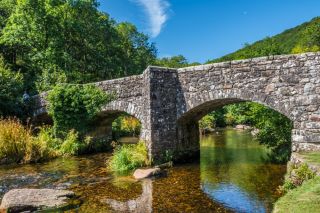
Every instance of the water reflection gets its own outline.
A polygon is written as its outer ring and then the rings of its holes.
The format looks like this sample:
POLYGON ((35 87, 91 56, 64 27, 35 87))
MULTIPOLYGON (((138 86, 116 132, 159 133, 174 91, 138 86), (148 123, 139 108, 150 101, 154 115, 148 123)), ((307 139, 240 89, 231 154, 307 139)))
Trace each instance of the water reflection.
POLYGON ((233 209, 237 211, 238 212, 248 212, 246 213, 252 212, 261 213, 266 212, 266 210, 263 202, 259 200, 256 196, 248 194, 248 193, 235 185, 231 184, 226 184, 222 183, 214 186, 214 187, 210 184, 203 184, 203 191, 207 194, 214 200, 218 202, 231 209, 233 209))
POLYGON ((267 150, 256 141, 254 140, 249 132, 228 129, 220 132, 220 134, 206 136, 202 138, 201 147, 201 159, 200 163, 201 173, 201 182, 203 190, 211 198, 229 208, 238 212, 271 212, 273 204, 278 197, 276 189, 282 182, 286 168, 282 165, 278 165, 267 163, 267 150))
POLYGON ((108 204, 112 207, 112 209, 118 212, 135 212, 140 213, 142 212, 147 213, 152 212, 152 191, 153 193, 152 186, 152 181, 150 180, 143 180, 141 184, 142 184, 142 194, 138 198, 124 202, 112 199, 107 199, 106 202, 108 204))
POLYGON ((273 203, 277 198, 276 187, 281 184, 286 169, 285 165, 273 165, 265 162, 266 150, 253 140, 250 134, 233 130, 226 130, 213 135, 206 136, 201 139, 201 154, 200 161, 192 164, 178 165, 168 170, 168 177, 138 182, 130 177, 116 177, 106 169, 105 162, 111 154, 102 154, 72 158, 58 159, 54 161, 42 164, 18 166, 4 166, 0 168, 0 197, 9 190, 15 188, 50 188, 69 189, 75 191, 83 201, 83 205, 77 211, 82 212, 169 212, 271 212, 273 203))

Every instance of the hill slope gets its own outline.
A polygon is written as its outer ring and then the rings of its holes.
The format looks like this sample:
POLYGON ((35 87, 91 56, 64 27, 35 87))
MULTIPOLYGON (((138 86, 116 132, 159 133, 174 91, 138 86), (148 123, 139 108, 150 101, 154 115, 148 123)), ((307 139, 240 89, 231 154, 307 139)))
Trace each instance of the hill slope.
POLYGON ((233 53, 224 56, 220 58, 208 61, 207 63, 221 62, 224 61, 242 59, 264 56, 286 54, 307 52, 314 51, 320 51, 320 17, 316 17, 310 21, 302 24, 294 28, 285 31, 279 34, 272 37, 268 37, 262 40, 256 42, 252 44, 246 44, 245 47, 233 53))

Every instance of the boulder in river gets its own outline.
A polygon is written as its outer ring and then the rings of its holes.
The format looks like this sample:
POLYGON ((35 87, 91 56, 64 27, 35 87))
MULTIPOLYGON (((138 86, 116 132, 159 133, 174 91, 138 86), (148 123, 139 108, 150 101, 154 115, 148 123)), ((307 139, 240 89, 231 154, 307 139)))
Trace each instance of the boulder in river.
POLYGON ((139 169, 135 170, 134 174, 133 175, 135 179, 139 179, 138 180, 147 178, 155 176, 160 175, 162 172, 160 168, 151 168, 149 169, 139 169))
POLYGON ((75 193, 71 191, 65 190, 41 189, 13 189, 5 194, 2 200, 0 208, 0 212, 4 211, 11 212, 35 211, 40 210, 52 210, 64 208, 68 208, 72 203, 69 203, 70 199, 75 197, 75 193))

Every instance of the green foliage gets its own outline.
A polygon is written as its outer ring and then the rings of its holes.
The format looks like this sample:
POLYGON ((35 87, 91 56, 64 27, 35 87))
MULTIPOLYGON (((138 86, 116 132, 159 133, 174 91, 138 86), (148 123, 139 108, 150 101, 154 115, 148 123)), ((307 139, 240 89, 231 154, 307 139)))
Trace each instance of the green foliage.
POLYGON ((232 60, 245 59, 264 56, 285 54, 298 53, 313 51, 320 51, 320 18, 317 17, 308 22, 294 28, 287 30, 282 33, 272 37, 268 37, 262 40, 256 42, 252 44, 245 44, 244 48, 237 51, 217 59, 211 60, 206 63, 220 62, 232 60))
POLYGON ((309 180, 315 178, 316 175, 315 174, 309 167, 306 163, 300 164, 302 165, 289 164, 289 168, 287 172, 288 175, 286 176, 285 180, 284 185, 280 187, 281 192, 286 193, 295 188, 298 187, 304 183, 304 182, 309 180))
POLYGON ((54 148, 54 142, 56 142, 56 140, 52 139, 52 138, 48 140, 47 139, 44 135, 44 130, 41 130, 41 131, 38 136, 34 137, 33 138, 32 142, 28 147, 27 145, 25 157, 24 159, 25 163, 34 163, 46 161, 53 159, 59 156, 61 156, 60 155, 59 151, 54 148))
POLYGON ((300 185, 305 181, 311 179, 313 179, 315 177, 315 173, 311 170, 310 169, 306 163, 305 163, 301 165, 297 168, 292 171, 295 173, 296 178, 298 178, 300 183, 300 185))
POLYGON ((257 136, 257 138, 261 144, 266 145, 270 150, 269 159, 273 162, 287 162, 289 159, 291 151, 291 132, 293 125, 291 121, 285 116, 263 105, 251 102, 245 102, 226 106, 227 114, 226 114, 229 120, 233 120, 233 124, 244 124, 254 126, 260 130, 257 136))
POLYGON ((64 82, 73 83, 86 83, 141 73, 148 65, 153 63, 156 57, 156 50, 154 44, 150 43, 147 36, 137 31, 136 27, 128 23, 122 23, 118 24, 105 13, 99 10, 99 4, 97 0, 61 0, 57 1, 47 0, 40 1, 36 0, 2 0, 0 4, 0 51, 15 70, 21 69, 24 75, 26 86, 43 91, 51 87, 55 80, 61 81, 61 75, 64 82))
POLYGON ((163 162, 167 163, 165 162, 170 162, 174 160, 174 152, 171 150, 166 150, 162 156, 162 158, 163 162))
POLYGON ((283 213, 292 212, 297 213, 314 212, 318 212, 320 208, 320 177, 316 177, 314 178, 304 182, 301 186, 295 189, 291 190, 285 195, 278 200, 275 205, 273 212, 276 213, 283 213))
POLYGON ((112 156, 107 163, 110 170, 117 172, 124 172, 128 171, 141 167, 149 165, 150 163, 148 159, 148 153, 147 148, 144 142, 139 142, 138 144, 117 146, 114 151, 112 156))
POLYGON ((258 141, 262 144, 266 146, 270 149, 269 160, 273 162, 288 162, 291 152, 291 132, 293 125, 291 121, 285 116, 267 107, 257 103, 249 102, 240 102, 242 103, 233 104, 225 106, 210 113, 199 121, 200 129, 204 129, 214 127, 224 127, 227 125, 232 125, 243 124, 252 126, 260 130, 257 136, 258 141))
POLYGON ((0 32, 5 25, 7 21, 7 20, 10 16, 15 7, 16 3, 16 0, 1 0, 0 3, 0 32))
POLYGON ((140 121, 136 118, 132 116, 128 115, 121 115, 123 116, 119 116, 112 124, 112 131, 115 135, 114 134, 115 138, 116 138, 124 136, 138 136, 140 135, 141 125, 140 121))
POLYGON ((18 111, 22 109, 21 108, 22 102, 21 104, 21 99, 23 92, 22 93, 23 85, 23 79, 22 75, 18 72, 14 72, 10 70, 8 66, 6 65, 5 64, 2 57, 0 57, 0 116, 8 116, 22 113, 18 111))
POLYGON ((121 61, 117 62, 122 65, 121 66, 123 73, 117 77, 137 74, 139 74, 144 70, 145 70, 147 66, 153 63, 156 57, 156 48, 154 44, 149 42, 147 36, 143 34, 138 32, 137 28, 133 25, 129 23, 121 23, 115 27, 117 31, 120 36, 119 46, 121 47, 119 51, 119 55, 121 56, 121 61))
POLYGON ((204 130, 214 128, 214 117, 210 115, 207 115, 203 117, 199 122, 199 126, 200 130, 204 130))
POLYGON ((84 134, 89 127, 89 123, 96 115, 101 109, 101 107, 111 101, 112 99, 111 95, 108 95, 100 89, 93 85, 71 85, 68 84, 64 85, 57 85, 53 90, 49 92, 48 97, 49 104, 48 107, 48 113, 52 116, 54 123, 54 133, 56 137, 65 137, 68 132, 72 129, 74 129, 82 135, 84 134))
POLYGON ((82 145, 79 139, 79 135, 78 134, 75 130, 71 130, 67 135, 65 139, 61 145, 60 149, 58 150, 60 151, 62 155, 78 155, 82 147, 82 145))
POLYGON ((58 154, 50 145, 46 140, 42 130, 39 137, 35 137, 33 136, 30 128, 25 128, 18 120, 14 119, 5 119, 0 121, 0 160, 6 163, 13 162, 18 163, 22 163, 37 162, 47 160, 56 157, 58 154))
POLYGON ((204 130, 213 128, 218 127, 225 127, 227 123, 226 122, 226 108, 223 107, 216 110, 203 117, 199 122, 199 126, 200 130, 204 130))
POLYGON ((156 60, 155 65, 157 66, 173 68, 181 68, 185 67, 190 66, 200 65, 200 63, 195 63, 197 62, 190 64, 188 61, 183 55, 179 55, 177 56, 167 57, 161 58, 156 60))
POLYGON ((281 189, 280 187, 281 192, 286 193, 295 188, 296 188, 295 184, 289 179, 286 179, 283 185, 282 187, 281 185, 281 189))
POLYGON ((319 165, 320 163, 320 152, 307 152, 303 153, 299 153, 300 157, 301 155, 305 161, 311 164, 314 164, 319 165))
POLYGON ((55 85, 68 82, 67 81, 67 77, 65 73, 54 66, 50 68, 44 68, 42 72, 38 77, 37 81, 35 83, 36 89, 39 91, 48 91, 54 88, 55 85))

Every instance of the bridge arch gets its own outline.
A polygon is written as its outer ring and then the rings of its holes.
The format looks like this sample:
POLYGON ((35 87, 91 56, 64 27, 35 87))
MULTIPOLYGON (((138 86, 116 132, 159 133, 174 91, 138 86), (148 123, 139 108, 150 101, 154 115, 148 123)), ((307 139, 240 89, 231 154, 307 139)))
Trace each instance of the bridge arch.
POLYGON ((188 107, 184 110, 180 112, 177 118, 178 122, 187 118, 188 117, 193 117, 198 120, 207 114, 216 109, 227 105, 242 102, 254 102, 263 105, 272 109, 284 115, 290 119, 290 120, 294 121, 294 115, 292 114, 292 110, 289 105, 283 105, 280 101, 276 99, 271 96, 267 96, 263 94, 259 94, 252 92, 237 90, 231 90, 218 93, 213 91, 205 93, 196 93, 187 99, 188 107))
POLYGON ((114 101, 103 107, 101 111, 98 113, 96 117, 92 123, 92 127, 90 133, 89 131, 89 135, 95 138, 102 138, 102 137, 110 141, 114 139, 113 136, 114 136, 112 126, 113 122, 119 117, 123 115, 131 116, 139 121, 141 125, 141 128, 139 138, 143 131, 142 131, 146 125, 141 114, 141 108, 132 103, 130 103, 123 101, 114 101))
MULTIPOLYGON (((274 102, 265 102, 265 98, 264 100, 258 99, 259 96, 255 97, 255 95, 250 96, 250 93, 245 92, 244 94, 237 92, 236 96, 231 93, 218 94, 214 96, 210 96, 206 94, 199 94, 199 97, 193 97, 189 103, 190 108, 178 117, 177 122, 177 133, 178 143, 177 150, 183 150, 177 152, 187 153, 186 156, 189 157, 193 157, 199 155, 200 141, 200 131, 199 122, 201 118, 213 111, 228 105, 237 103, 246 102, 257 103, 266 107, 272 109, 278 113, 283 115, 292 121, 294 121, 290 114, 285 111, 283 111, 284 107, 280 107, 274 102)), ((273 99, 269 99, 268 101, 273 101, 273 99)), ((288 148, 288 151, 291 151, 291 148, 288 148)), ((185 158, 184 154, 181 158, 185 158)))
MULTIPOLYGON (((141 121, 143 128, 140 138, 147 142, 150 157, 157 158, 167 150, 179 150, 182 146, 189 147, 183 142, 186 137, 181 124, 183 120, 193 121, 197 120, 214 108, 228 104, 245 101, 256 102, 275 110, 289 118, 294 124, 292 136, 293 151, 299 151, 320 150, 320 52, 291 55, 272 56, 204 65, 175 69, 159 67, 149 67, 140 75, 94 83, 103 90, 116 94, 117 100, 106 106, 103 110, 105 114, 124 112, 133 115, 141 121)), ((41 112, 45 104, 44 95, 39 97, 42 99, 37 106, 36 112, 41 112)))

